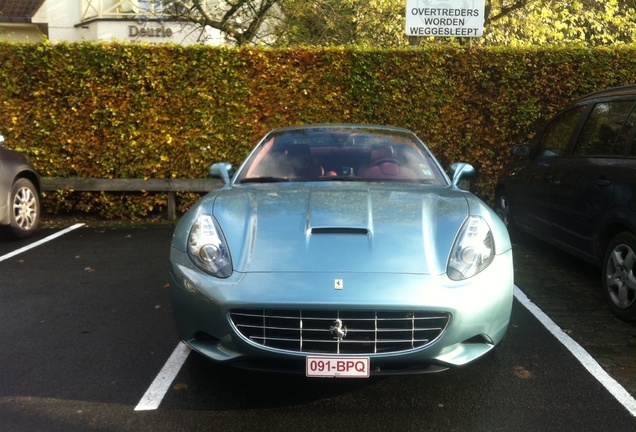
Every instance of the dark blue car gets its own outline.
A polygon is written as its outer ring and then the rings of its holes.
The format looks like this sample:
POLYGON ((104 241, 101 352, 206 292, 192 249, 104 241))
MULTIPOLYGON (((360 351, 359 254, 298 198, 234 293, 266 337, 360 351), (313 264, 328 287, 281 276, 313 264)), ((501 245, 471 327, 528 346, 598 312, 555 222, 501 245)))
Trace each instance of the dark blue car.
POLYGON ((601 91, 582 97, 546 124, 530 143, 513 146, 513 159, 500 178, 496 195, 496 210, 511 231, 518 229, 538 237, 602 269, 602 285, 613 313, 622 319, 630 321, 636 319, 636 154, 636 84, 601 91))

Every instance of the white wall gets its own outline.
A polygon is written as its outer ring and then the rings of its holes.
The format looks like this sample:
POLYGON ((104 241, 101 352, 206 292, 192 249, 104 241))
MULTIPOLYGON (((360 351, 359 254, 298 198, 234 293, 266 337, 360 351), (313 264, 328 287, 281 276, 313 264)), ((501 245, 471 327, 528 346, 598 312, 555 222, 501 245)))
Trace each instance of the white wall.
MULTIPOLYGON (((46 0, 31 20, 33 24, 12 24, 11 29, 7 23, 1 23, 5 31, 0 34, 0 40, 34 41, 41 41, 43 36, 42 32, 38 30, 37 24, 43 24, 48 27, 48 39, 53 42, 63 41, 76 42, 89 40, 100 41, 124 41, 154 43, 171 43, 187 45, 198 42, 199 31, 193 31, 193 27, 176 22, 161 22, 151 21, 143 23, 133 19, 129 20, 113 19, 93 20, 82 23, 82 0, 46 0)), ((219 45, 225 42, 220 32, 215 30, 208 33, 208 44, 219 45)))
POLYGON ((82 40, 82 33, 77 30, 74 25, 80 22, 80 15, 81 9, 80 4, 80 0, 46 0, 32 19, 32 23, 44 23, 48 24, 48 32, 49 40, 54 41, 66 40, 72 42, 82 40))

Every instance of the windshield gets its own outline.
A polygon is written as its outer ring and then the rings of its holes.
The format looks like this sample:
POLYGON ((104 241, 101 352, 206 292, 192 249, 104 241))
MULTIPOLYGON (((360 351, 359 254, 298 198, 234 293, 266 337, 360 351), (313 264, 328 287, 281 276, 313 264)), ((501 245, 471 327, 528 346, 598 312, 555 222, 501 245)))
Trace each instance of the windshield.
POLYGON ((427 149, 415 135, 407 131, 378 128, 344 127, 320 127, 296 128, 279 131, 268 135, 252 153, 237 178, 238 183, 256 183, 286 181, 406 181, 441 185, 445 185, 446 181, 437 163, 427 149))

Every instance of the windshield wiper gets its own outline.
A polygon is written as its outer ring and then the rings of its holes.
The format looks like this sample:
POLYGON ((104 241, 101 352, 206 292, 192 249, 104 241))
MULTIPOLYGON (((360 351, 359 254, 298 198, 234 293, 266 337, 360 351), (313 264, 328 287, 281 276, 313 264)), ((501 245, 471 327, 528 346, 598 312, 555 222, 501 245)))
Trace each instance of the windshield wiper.
POLYGON ((242 179, 240 182, 241 184, 246 183, 270 183, 283 182, 287 182, 291 181, 288 178, 284 178, 268 176, 263 176, 265 177, 253 177, 242 179))

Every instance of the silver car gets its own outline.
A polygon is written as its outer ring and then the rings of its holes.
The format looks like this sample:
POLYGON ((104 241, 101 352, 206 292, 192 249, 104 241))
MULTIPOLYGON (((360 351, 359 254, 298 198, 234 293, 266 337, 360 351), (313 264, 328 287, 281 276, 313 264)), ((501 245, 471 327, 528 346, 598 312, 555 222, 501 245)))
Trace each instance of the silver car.
POLYGON ((217 163, 210 168, 211 174, 222 179, 225 185, 203 198, 178 222, 171 245, 171 294, 177 329, 183 341, 196 351, 215 361, 247 368, 305 373, 308 377, 362 377, 385 374, 433 372, 464 365, 486 354, 503 339, 509 324, 513 293, 513 267, 511 245, 505 225, 487 205, 457 184, 475 171, 469 164, 454 164, 450 180, 423 142, 407 129, 379 126, 351 125, 316 125, 273 130, 261 140, 235 174, 229 163, 217 163))
POLYGON ((40 182, 38 173, 35 169, 21 153, 4 148, 4 137, 0 135, 0 228, 4 233, 13 238, 25 238, 31 235, 38 227, 40 215, 40 182))

